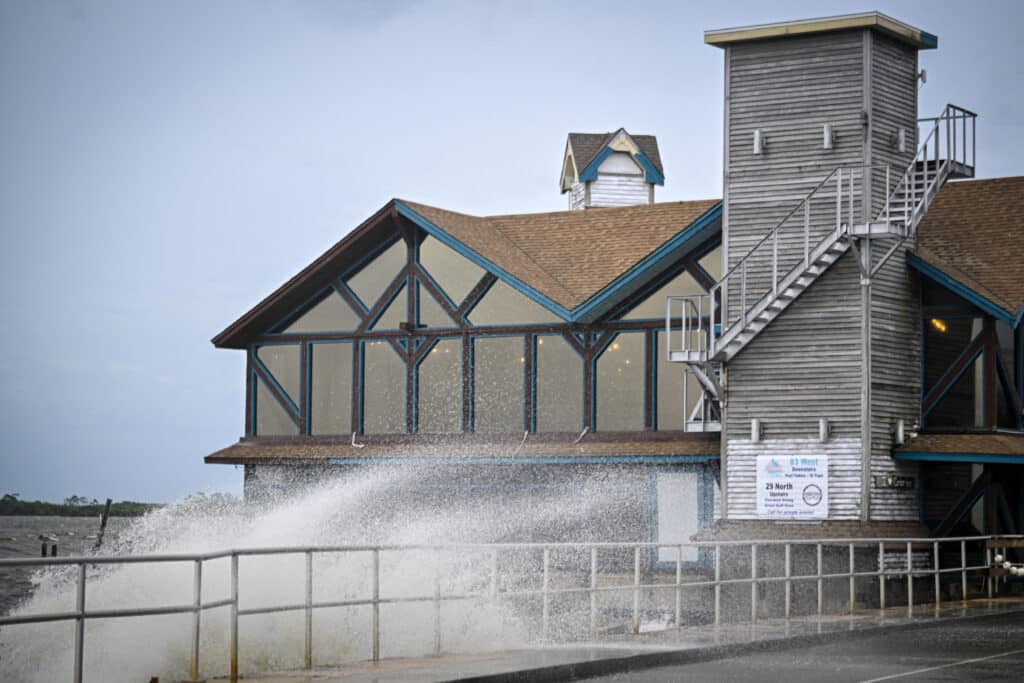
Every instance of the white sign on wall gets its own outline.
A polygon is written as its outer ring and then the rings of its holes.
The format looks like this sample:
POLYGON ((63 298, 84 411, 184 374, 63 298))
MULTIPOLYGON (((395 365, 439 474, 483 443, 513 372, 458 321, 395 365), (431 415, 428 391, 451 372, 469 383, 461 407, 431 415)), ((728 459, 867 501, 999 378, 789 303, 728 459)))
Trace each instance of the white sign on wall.
POLYGON ((775 519, 826 519, 828 515, 828 457, 823 455, 811 456, 774 456, 762 455, 757 457, 756 493, 757 513, 760 518, 775 519))

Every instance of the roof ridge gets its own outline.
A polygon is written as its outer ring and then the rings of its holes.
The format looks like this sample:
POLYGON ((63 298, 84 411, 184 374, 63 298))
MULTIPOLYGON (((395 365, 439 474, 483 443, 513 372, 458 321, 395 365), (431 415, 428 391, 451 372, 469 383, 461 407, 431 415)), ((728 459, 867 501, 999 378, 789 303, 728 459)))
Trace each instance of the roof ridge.
POLYGON ((501 227, 497 220, 501 217, 488 217, 486 220, 507 240, 511 243, 532 263, 543 273, 549 277, 565 290, 575 295, 580 295, 577 291, 568 285, 560 278, 550 272, 546 269, 535 259, 531 253, 523 248, 518 241, 509 235, 501 227))

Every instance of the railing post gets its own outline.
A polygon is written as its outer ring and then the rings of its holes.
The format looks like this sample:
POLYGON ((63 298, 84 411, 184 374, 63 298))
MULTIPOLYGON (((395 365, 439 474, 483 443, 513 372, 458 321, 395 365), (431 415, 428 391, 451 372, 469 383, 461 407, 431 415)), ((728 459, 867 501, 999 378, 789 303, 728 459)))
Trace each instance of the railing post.
POLYGON ((681 597, 682 575, 682 566, 683 546, 679 545, 677 549, 676 574, 675 607, 675 623, 677 628, 681 628, 681 597))
POLYGON ((497 597, 499 580, 498 575, 498 556, 497 549, 491 552, 490 583, 490 596, 492 600, 497 597))
POLYGON ((633 601, 633 616, 632 631, 634 635, 639 634, 640 622, 640 590, 641 570, 640 547, 638 546, 634 548, 634 578, 633 601))
POLYGON ((836 182, 836 212, 835 221, 837 230, 841 226, 842 208, 842 169, 837 169, 836 182))
POLYGON ((779 230, 775 230, 773 234, 772 261, 772 291, 773 295, 777 295, 778 289, 778 238, 779 230))
POLYGON ((596 591, 597 585, 598 559, 598 548, 595 546, 591 548, 590 585, 589 597, 590 599, 590 631, 592 639, 597 637, 597 595, 596 591))
POLYGON ((743 260, 741 267, 741 295, 740 299, 741 317, 742 322, 740 327, 745 327, 747 315, 746 300, 747 261, 743 260))
POLYGON ((966 548, 966 541, 961 539, 960 543, 961 565, 961 596, 962 602, 966 602, 967 598, 967 593, 966 548))
POLYGON ((74 656, 74 683, 82 683, 83 678, 85 603, 86 577, 86 566, 84 562, 77 565, 76 610, 74 656))
POLYGON ((849 550, 849 612, 852 616, 854 612, 855 600, 855 547, 853 543, 849 543, 849 550))
POLYGON ((307 550, 305 554, 305 598, 304 663, 306 669, 311 669, 313 665, 312 646, 312 614, 313 592, 313 556, 312 551, 307 550))
POLYGON ((757 620, 757 609, 758 605, 757 594, 757 548, 756 544, 751 544, 751 623, 754 624, 757 620))
POLYGON ((879 544, 879 589, 880 609, 883 610, 886 608, 886 591, 885 582, 886 578, 885 565, 885 561, 884 542, 880 541, 879 544))
POLYGON ((939 544, 938 540, 933 542, 934 568, 934 601, 937 608, 941 602, 941 590, 940 557, 939 544))
POLYGON ((380 605, 379 601, 380 593, 380 563, 379 548, 372 549, 372 661, 379 661, 380 657, 380 605))
POLYGON ((854 169, 851 168, 849 173, 848 206, 848 228, 852 229, 854 225, 854 213, 855 181, 855 174, 854 169))
POLYGON ((891 222, 891 194, 892 190, 891 185, 891 165, 886 163, 885 170, 886 175, 885 180, 885 214, 886 218, 885 220, 887 227, 891 222))
POLYGON ((816 545, 816 564, 817 586, 816 596, 817 600, 817 613, 820 618, 823 612, 823 548, 821 542, 816 545))
MULTIPOLYGON (((987 596, 991 601, 993 595, 993 578, 989 570, 989 572, 986 578, 987 596)), ((986 542, 985 555, 985 563, 987 568, 991 571, 992 564, 991 549, 987 547, 987 543, 986 542)))
POLYGON ((200 633, 201 601, 202 583, 202 560, 195 560, 193 575, 193 600, 190 669, 190 677, 192 681, 199 681, 200 633))
POLYGON ((913 594, 913 578, 912 555, 912 542, 907 542, 906 546, 907 578, 908 614, 912 616, 913 610, 913 605, 914 601, 913 594))
MULTIPOLYGON (((440 656, 441 652, 441 570, 442 562, 440 549, 435 554, 433 581, 433 650, 434 656, 440 656)), ((496 583, 497 555, 496 550, 492 555, 491 600, 496 596, 496 583)))
POLYGON ((229 635, 230 643, 229 648, 231 682, 237 681, 239 673, 238 650, 239 582, 239 556, 233 552, 230 557, 231 573, 230 600, 231 598, 229 635))
POLYGON ((804 267, 809 269, 810 239, 810 208, 811 198, 809 197, 804 200, 804 267))
POLYGON ((787 542, 784 549, 785 553, 784 563, 785 562, 784 608, 785 619, 789 621, 791 614, 791 545, 787 542))
POLYGON ((549 580, 549 548, 543 548, 543 560, 542 609, 542 640, 547 642, 549 638, 549 619, 550 615, 549 580))
POLYGON ((715 627, 720 626, 721 589, 721 546, 716 544, 714 554, 714 609, 715 627))

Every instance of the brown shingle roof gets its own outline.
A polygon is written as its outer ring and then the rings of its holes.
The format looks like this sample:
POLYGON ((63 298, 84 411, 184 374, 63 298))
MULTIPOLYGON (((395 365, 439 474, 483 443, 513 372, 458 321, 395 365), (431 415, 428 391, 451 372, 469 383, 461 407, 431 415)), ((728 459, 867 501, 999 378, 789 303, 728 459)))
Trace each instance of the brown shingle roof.
POLYGON ((718 433, 694 434, 662 435, 644 439, 603 437, 596 434, 590 435, 578 444, 574 444, 575 435, 535 435, 520 447, 520 436, 492 437, 476 435, 454 435, 445 437, 415 436, 373 436, 357 437, 365 446, 361 448, 353 447, 348 439, 300 438, 245 438, 206 457, 205 462, 219 464, 322 463, 334 459, 371 459, 385 462, 389 459, 462 460, 469 462, 492 459, 571 458, 640 458, 656 456, 696 456, 717 457, 721 447, 718 433))
POLYGON ((1024 306, 1024 176, 1005 178, 952 182, 941 188, 919 227, 917 253, 922 259, 1011 314, 1016 315, 1024 306))
POLYGON ((894 449, 894 455, 902 452, 993 455, 1024 455, 1024 433, 998 432, 985 432, 983 433, 929 433, 921 434, 909 440, 902 446, 894 449))
MULTIPOLYGON (((569 144, 573 151, 577 169, 580 172, 610 143, 619 130, 606 133, 569 133, 569 144)), ((656 137, 652 135, 630 135, 640 149, 663 176, 664 174, 656 137)))
POLYGON ((574 310, 720 202, 713 199, 577 211, 480 217, 470 216, 402 200, 408 207, 514 277, 560 305, 574 310))

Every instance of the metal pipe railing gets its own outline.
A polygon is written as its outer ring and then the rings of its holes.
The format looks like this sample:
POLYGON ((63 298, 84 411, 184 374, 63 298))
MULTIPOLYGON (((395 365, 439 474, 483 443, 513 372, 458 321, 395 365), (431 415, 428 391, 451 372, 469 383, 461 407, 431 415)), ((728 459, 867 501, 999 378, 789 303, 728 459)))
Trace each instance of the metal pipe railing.
MULTIPOLYGON (((602 594, 631 593, 631 632, 639 633, 643 618, 642 601, 645 592, 671 591, 673 598, 663 611, 675 613, 674 625, 681 628, 683 590, 712 589, 714 626, 722 625, 722 588, 750 584, 750 619, 753 624, 768 607, 759 590, 770 585, 783 584, 783 618, 792 618, 792 589, 794 582, 816 582, 817 614, 824 614, 825 581, 845 579, 848 583, 847 608, 852 614, 856 607, 856 578, 872 578, 879 581, 879 606, 887 606, 886 580, 905 578, 908 612, 914 610, 914 578, 932 577, 935 605, 941 604, 942 575, 958 575, 962 600, 967 600, 967 573, 991 567, 991 551, 984 547, 984 564, 968 566, 967 544, 989 542, 991 535, 937 539, 867 538, 786 540, 770 539, 689 543, 530 543, 290 547, 237 549, 203 554, 0 559, 0 567, 74 566, 76 570, 75 611, 0 617, 0 626, 59 621, 75 621, 75 644, 72 681, 83 681, 85 622, 91 619, 107 619, 191 613, 189 673, 192 680, 200 680, 202 611, 229 606, 229 671, 233 681, 239 677, 239 616, 300 611, 304 613, 304 664, 307 669, 314 667, 312 612, 323 608, 371 606, 371 657, 380 660, 381 636, 380 605, 433 603, 434 655, 441 653, 441 603, 453 601, 491 601, 538 597, 542 600, 541 637, 545 641, 552 639, 552 601, 559 596, 586 595, 589 599, 589 634, 597 636, 600 616, 597 599, 602 594), (192 563, 192 600, 189 604, 117 609, 86 609, 85 599, 89 567, 140 564, 192 563), (259 556, 304 555, 303 602, 240 609, 239 559, 259 556), (356 600, 314 601, 315 556, 339 553, 370 553, 371 596, 356 600), (431 595, 381 598, 380 554, 384 552, 433 552, 436 562, 431 595), (480 590, 443 593, 440 581, 442 554, 453 553, 462 558, 477 552, 487 559, 480 590), (502 589, 499 572, 499 553, 541 552, 541 587, 520 589, 511 584, 502 589), (560 587, 553 582, 552 552, 579 551, 589 559, 589 567, 566 571, 589 573, 589 582, 582 586, 560 587), (632 582, 599 586, 599 550, 632 551, 632 582), (229 557, 230 587, 228 597, 203 601, 204 562, 229 557), (675 549, 674 583, 643 580, 658 572, 655 557, 662 548, 675 549), (724 553, 749 547, 748 560, 736 555, 739 570, 749 561, 749 575, 723 576, 724 553), (703 579, 684 581, 684 550, 695 550, 698 558, 711 559, 712 568, 693 565, 703 579), (794 573, 794 548, 813 549, 814 573, 794 573), (847 571, 824 572, 824 553, 827 548, 847 557, 847 571), (905 567, 888 568, 886 545, 905 547, 905 567), (878 568, 870 571, 856 571, 857 553, 878 552, 878 568), (958 545, 959 563, 943 568, 941 544, 958 545), (783 559, 778 571, 771 571, 771 562, 765 562, 769 549, 782 547, 783 559), (915 551, 933 566, 914 568, 915 551)), ((990 576, 985 587, 990 598, 996 587, 990 576)))

